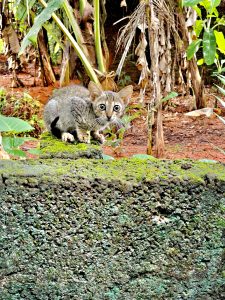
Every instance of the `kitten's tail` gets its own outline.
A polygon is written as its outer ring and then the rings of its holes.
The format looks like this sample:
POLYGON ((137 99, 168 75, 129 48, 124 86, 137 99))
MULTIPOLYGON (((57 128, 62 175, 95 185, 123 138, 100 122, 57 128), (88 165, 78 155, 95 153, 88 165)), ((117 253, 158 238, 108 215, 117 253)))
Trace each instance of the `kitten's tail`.
POLYGON ((61 139, 61 133, 60 129, 57 128, 56 125, 59 119, 59 116, 58 116, 51 122, 51 126, 50 124, 52 134, 58 138, 61 139))

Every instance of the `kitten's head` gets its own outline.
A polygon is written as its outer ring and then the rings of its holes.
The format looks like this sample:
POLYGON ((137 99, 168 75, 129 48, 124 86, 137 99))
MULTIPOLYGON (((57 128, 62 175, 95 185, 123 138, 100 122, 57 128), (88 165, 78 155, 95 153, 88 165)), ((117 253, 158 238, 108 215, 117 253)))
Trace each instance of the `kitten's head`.
POLYGON ((133 88, 132 85, 130 85, 124 88, 118 92, 104 91, 101 90, 98 85, 91 81, 88 86, 92 101, 93 109, 96 116, 101 122, 102 124, 106 124, 111 122, 115 122, 116 123, 123 115, 126 107, 133 92, 133 88))

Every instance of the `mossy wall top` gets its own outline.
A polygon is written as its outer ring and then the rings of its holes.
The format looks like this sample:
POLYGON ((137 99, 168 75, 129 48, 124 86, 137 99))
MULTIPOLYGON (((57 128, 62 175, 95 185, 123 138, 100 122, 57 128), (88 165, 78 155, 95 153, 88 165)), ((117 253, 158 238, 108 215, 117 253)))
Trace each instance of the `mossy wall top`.
POLYGON ((75 161, 60 159, 44 160, 24 162, 0 161, 0 168, 0 296, 0 300, 67 299, 103 299, 120 300, 179 299, 202 300, 209 299, 219 300, 225 298, 223 286, 224 280, 222 231, 224 227, 223 214, 225 195, 225 167, 220 164, 195 163, 188 161, 165 162, 135 159, 131 160, 109 161, 79 159, 75 161))

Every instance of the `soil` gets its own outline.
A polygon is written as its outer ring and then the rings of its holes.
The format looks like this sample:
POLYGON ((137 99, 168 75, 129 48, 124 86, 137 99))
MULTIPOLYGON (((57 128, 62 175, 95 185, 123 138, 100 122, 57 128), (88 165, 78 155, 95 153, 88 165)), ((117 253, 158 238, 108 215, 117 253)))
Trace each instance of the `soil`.
MULTIPOLYGON (((199 159, 216 160, 225 163, 225 149, 225 125, 214 115, 209 118, 205 116, 193 117, 184 115, 191 110, 193 101, 193 96, 178 96, 169 103, 163 112, 163 122, 165 145, 165 150, 162 158, 167 159, 178 159, 182 158, 199 159)), ((116 148, 108 146, 104 146, 104 153, 116 157, 129 157, 135 154, 146 154, 147 148, 147 109, 145 109, 139 117, 132 121, 131 127, 126 131, 125 136, 120 146, 116 148)), ((18 75, 25 87, 21 88, 10 88, 11 81, 12 77, 11 73, 7 72, 5 65, 6 64, 5 57, 0 56, 0 86, 5 88, 10 91, 25 91, 37 99, 42 103, 45 104, 54 89, 59 87, 59 82, 56 83, 55 86, 43 87, 41 83, 40 79, 36 80, 36 87, 32 86, 34 83, 33 70, 31 69, 18 75)), ((216 91, 211 87, 206 88, 207 107, 214 107, 215 103, 215 97, 211 94, 216 91)), ((133 103, 138 102, 139 91, 135 91, 132 100, 133 103)), ((146 102, 150 101, 152 94, 146 93, 146 102)), ((222 117, 225 117, 225 111, 222 107, 219 111, 222 117)), ((24 148, 34 147, 34 143, 24 145, 24 148)), ((155 154, 155 147, 153 147, 153 157, 155 154)), ((72 82, 77 84, 77 81, 72 82)))

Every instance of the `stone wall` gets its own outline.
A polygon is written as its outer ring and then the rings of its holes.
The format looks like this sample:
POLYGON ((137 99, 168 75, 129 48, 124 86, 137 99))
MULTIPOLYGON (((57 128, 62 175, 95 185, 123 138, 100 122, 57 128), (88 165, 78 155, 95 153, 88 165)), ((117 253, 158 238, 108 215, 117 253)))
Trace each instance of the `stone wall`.
POLYGON ((147 300, 162 299, 219 300, 225 297, 223 286, 224 280, 223 247, 222 236, 225 193, 225 167, 219 163, 213 164, 203 162, 140 160, 136 159, 113 161, 79 159, 75 161, 63 159, 43 159, 36 161, 0 161, 0 300, 72 299, 147 300))

